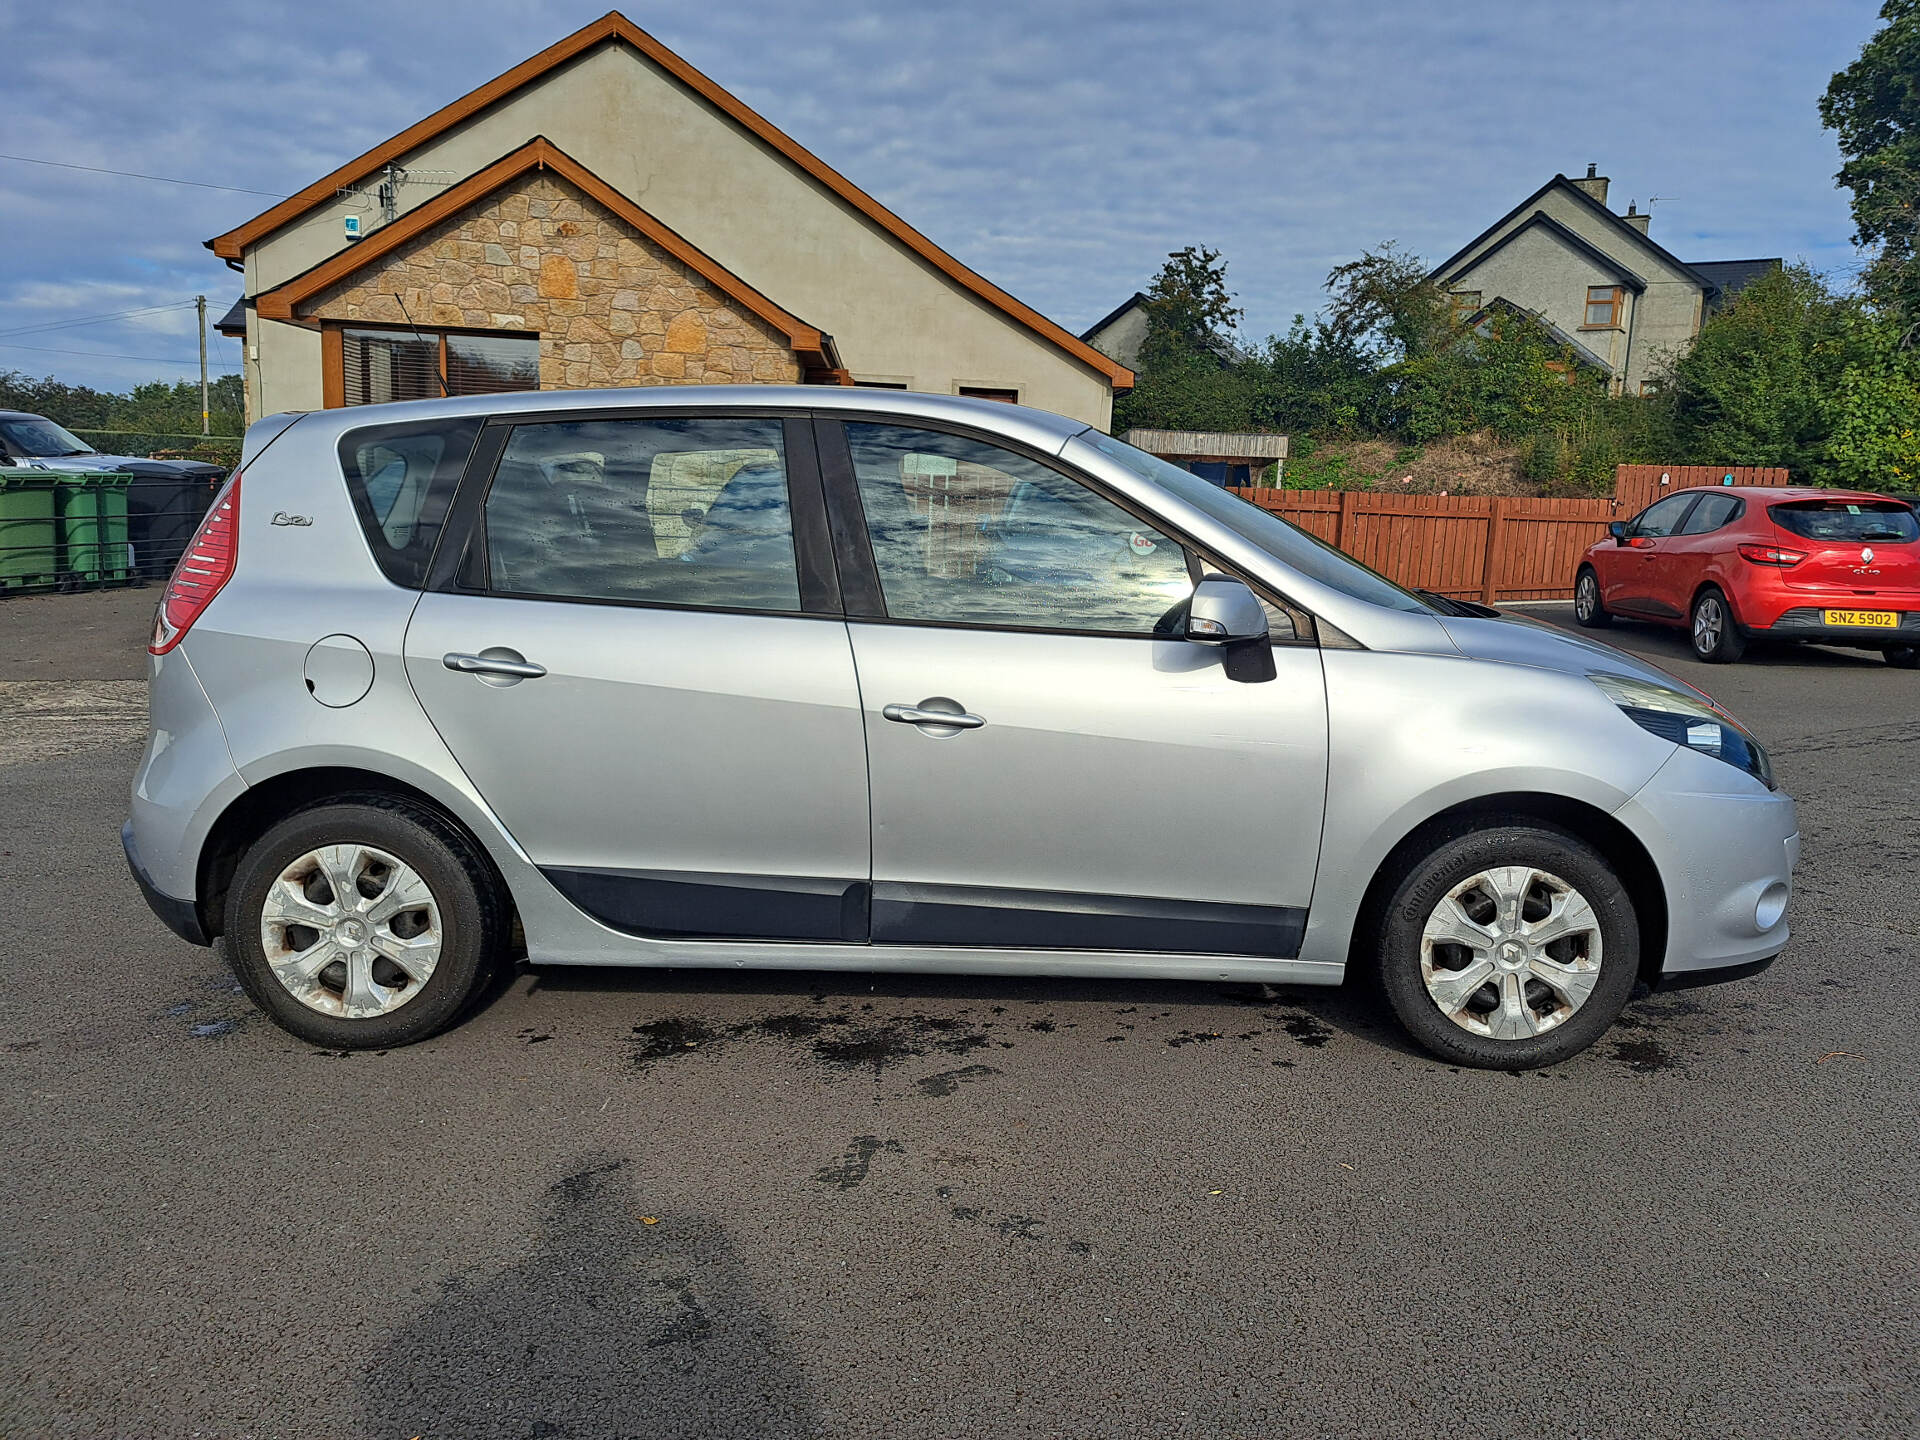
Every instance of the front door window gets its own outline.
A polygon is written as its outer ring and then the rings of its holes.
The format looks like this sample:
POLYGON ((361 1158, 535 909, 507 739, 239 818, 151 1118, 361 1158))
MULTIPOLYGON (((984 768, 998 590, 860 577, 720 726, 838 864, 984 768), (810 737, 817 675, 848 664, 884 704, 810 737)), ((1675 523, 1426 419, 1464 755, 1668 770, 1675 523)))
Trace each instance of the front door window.
POLYGON ((1014 452, 965 437, 892 425, 848 424, 846 430, 888 615, 895 620, 1146 636, 1171 633, 1192 586, 1186 555, 1178 543, 1058 471, 1014 452))

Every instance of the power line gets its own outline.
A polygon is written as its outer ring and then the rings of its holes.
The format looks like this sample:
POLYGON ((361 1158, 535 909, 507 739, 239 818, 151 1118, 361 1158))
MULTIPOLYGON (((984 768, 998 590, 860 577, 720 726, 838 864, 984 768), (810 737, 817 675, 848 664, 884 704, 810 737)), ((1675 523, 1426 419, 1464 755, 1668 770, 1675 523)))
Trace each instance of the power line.
POLYGON ((190 307, 195 304, 192 299, 154 306, 36 323, 0 331, 0 336, 7 336, 48 331, 94 324, 190 307))
POLYGON ((271 198, 288 198, 281 193, 145 174, 7 154, 0 154, 0 160, 6 160, 85 172, 145 180, 206 189, 263 196, 271 198))
POLYGON ((197 368, 199 361, 116 353, 28 346, 0 342, 0 348, 7 348, 47 353, 142 361, 153 363, 180 365, 197 368))

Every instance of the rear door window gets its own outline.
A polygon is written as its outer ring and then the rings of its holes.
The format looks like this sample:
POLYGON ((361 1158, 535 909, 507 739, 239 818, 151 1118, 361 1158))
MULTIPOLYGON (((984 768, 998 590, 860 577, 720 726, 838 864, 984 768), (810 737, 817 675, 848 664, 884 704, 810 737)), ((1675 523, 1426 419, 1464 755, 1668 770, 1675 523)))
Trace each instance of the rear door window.
POLYGON ((1633 536, 1654 537, 1666 537, 1672 535, 1698 497, 1690 494, 1668 496, 1644 510, 1631 524, 1629 532, 1633 536))
POLYGON ((1898 502, 1808 500, 1781 503, 1771 506, 1768 513, 1775 523, 1791 533, 1810 540, 1838 543, 1909 542, 1920 540, 1920 523, 1912 510, 1898 502))
POLYGON ((801 610, 782 421, 769 417, 549 421, 515 427, 499 461, 484 508, 488 587, 498 593, 561 599, 605 600, 724 609, 791 612, 801 610))
POLYGON ((1722 528, 1740 514, 1744 507, 1739 497, 1722 494, 1710 494, 1702 497, 1677 534, 1687 536, 1706 534, 1722 528))
POLYGON ((453 496, 480 429, 477 419, 447 419, 356 430, 341 437, 339 454, 346 485, 375 560, 389 580, 406 588, 421 589, 453 496))

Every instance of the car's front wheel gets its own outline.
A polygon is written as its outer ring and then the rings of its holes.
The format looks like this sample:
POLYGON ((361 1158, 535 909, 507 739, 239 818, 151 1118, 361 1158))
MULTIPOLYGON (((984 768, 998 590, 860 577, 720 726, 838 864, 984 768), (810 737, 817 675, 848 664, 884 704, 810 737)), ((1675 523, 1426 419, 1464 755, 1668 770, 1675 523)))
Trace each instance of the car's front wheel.
POLYGON ((246 849, 228 893, 225 932, 231 964, 247 993, 279 1026, 308 1041, 335 1049, 386 1048, 423 1040, 454 1023, 491 977, 506 948, 506 917, 496 879, 469 839, 441 816, 422 806, 385 796, 364 796, 297 812, 277 824, 246 849))
POLYGON ((1409 865, 1380 915, 1376 930, 1380 984, 1398 1019, 1415 1040, 1442 1060, 1475 1067, 1513 1069, 1558 1064, 1590 1046, 1611 1026, 1632 992, 1639 968, 1639 921, 1627 890, 1603 856, 1571 833, 1517 819, 1452 836, 1409 865))
POLYGON ((1694 600, 1690 617, 1690 636, 1695 656, 1708 663, 1734 663, 1745 653, 1746 639, 1723 592, 1709 585, 1694 600))
POLYGON ((1613 618, 1603 605, 1596 572, 1590 567, 1583 567, 1577 576, 1574 591, 1574 612, 1577 623, 1586 628, 1602 628, 1611 624, 1613 618))

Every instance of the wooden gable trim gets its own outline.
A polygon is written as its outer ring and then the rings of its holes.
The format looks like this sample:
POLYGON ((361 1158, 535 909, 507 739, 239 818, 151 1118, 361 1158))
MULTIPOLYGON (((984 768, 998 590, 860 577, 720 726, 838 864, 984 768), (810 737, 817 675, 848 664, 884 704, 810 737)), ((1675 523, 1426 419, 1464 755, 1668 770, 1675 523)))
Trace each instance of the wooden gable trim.
POLYGON ((256 298, 256 312, 262 319, 302 323, 299 307, 471 208, 510 182, 534 169, 548 170, 573 185, 688 268, 716 290, 782 334, 809 371, 834 372, 840 368, 830 338, 763 295, 541 136, 379 229, 361 241, 256 298))
POLYGON ((398 134, 240 226, 206 242, 207 247, 224 259, 240 260, 248 246, 334 198, 340 189, 354 184, 573 59, 604 43, 625 43, 886 232, 941 273, 1108 380, 1115 389, 1132 389, 1135 374, 972 271, 735 97, 615 10, 398 134))

